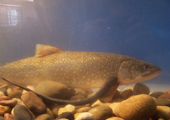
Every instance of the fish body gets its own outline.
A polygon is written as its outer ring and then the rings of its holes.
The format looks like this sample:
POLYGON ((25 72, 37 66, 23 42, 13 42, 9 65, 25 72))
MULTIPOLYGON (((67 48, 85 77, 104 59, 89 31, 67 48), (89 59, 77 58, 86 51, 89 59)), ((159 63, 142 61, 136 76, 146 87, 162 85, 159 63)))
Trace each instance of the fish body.
POLYGON ((54 47, 41 45, 37 45, 37 51, 36 56, 24 59, 19 60, 5 65, 0 68, 0 77, 8 79, 8 80, 21 86, 31 85, 35 85, 42 81, 46 80, 50 80, 62 83, 70 87, 81 88, 98 88, 105 83, 110 76, 116 76, 120 84, 131 84, 147 80, 157 76, 161 73, 161 68, 149 63, 130 57, 116 54, 106 53, 88 52, 84 52, 64 51, 60 49, 54 47))

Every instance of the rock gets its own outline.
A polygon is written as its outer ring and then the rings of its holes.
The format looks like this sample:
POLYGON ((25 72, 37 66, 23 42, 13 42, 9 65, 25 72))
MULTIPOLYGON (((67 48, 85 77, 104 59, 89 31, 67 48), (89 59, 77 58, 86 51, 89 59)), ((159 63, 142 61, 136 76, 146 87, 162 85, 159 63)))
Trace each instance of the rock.
POLYGON ((90 113, 89 112, 86 112, 79 114, 76 118, 75 120, 94 120, 94 116, 90 113))
POLYGON ((121 98, 126 99, 133 95, 133 91, 130 89, 126 89, 128 90, 124 90, 121 95, 121 98))
POLYGON ((15 120, 32 120, 33 118, 31 114, 25 106, 21 105, 16 105, 14 108, 14 116, 15 120))
POLYGON ((8 92, 7 91, 7 86, 0 86, 0 91, 4 93, 8 92))
POLYGON ((5 96, 4 92, 0 91, 0 96, 5 96))
POLYGON ((131 89, 133 91, 134 88, 132 87, 125 87, 123 90, 123 91, 131 89))
POLYGON ((74 120, 74 116, 73 113, 69 112, 64 112, 58 116, 57 119, 66 118, 70 120, 74 120))
POLYGON ((54 120, 70 120, 66 118, 57 119, 57 118, 54 120))
POLYGON ((155 114, 156 110, 156 104, 153 99, 148 95, 143 94, 139 95, 133 96, 123 101, 117 106, 119 110, 119 116, 124 119, 129 120, 146 120, 153 116, 155 114))
POLYGON ((157 110, 154 116, 153 117, 154 120, 158 120, 160 118, 164 118, 162 119, 169 120, 170 118, 170 107, 164 106, 157 106, 157 110))
POLYGON ((74 95, 76 96, 72 96, 71 99, 72 100, 78 100, 76 101, 81 100, 85 99, 85 97, 81 95, 74 95))
POLYGON ((170 99, 170 94, 166 93, 163 94, 158 97, 159 98, 166 99, 170 99))
POLYGON ((0 116, 0 120, 14 120, 12 119, 4 119, 4 117, 0 116))
POLYGON ((0 105, 0 116, 4 116, 4 115, 6 112, 7 111, 4 106, 0 105))
POLYGON ((22 91, 20 90, 16 90, 12 92, 8 95, 11 99, 14 98, 19 98, 20 100, 22 93, 22 91))
POLYGON ((124 120, 124 119, 117 117, 113 117, 106 119, 107 120, 124 120))
POLYGON ((82 91, 83 90, 87 93, 85 94, 88 95, 94 92, 93 91, 92 89, 84 89, 82 87, 82 91))
POLYGON ((104 120, 110 117, 112 117, 113 113, 112 115, 112 109, 109 107, 105 105, 102 105, 95 107, 88 111, 90 113, 94 116, 95 120, 104 120))
POLYGON ((11 112, 11 108, 8 106, 2 106, 6 109, 6 113, 10 113, 11 112))
POLYGON ((163 94, 164 93, 160 91, 156 91, 151 94, 149 95, 152 97, 158 98, 159 96, 163 94))
POLYGON ((91 106, 92 107, 94 107, 102 105, 106 105, 99 100, 95 101, 91 106))
POLYGON ((7 95, 11 94, 13 92, 12 88, 8 88, 7 91, 7 95))
POLYGON ((11 99, 7 96, 1 96, 0 99, 0 101, 4 100, 8 100, 11 99))
POLYGON ((13 107, 17 104, 17 100, 13 99, 11 100, 2 100, 0 101, 0 105, 8 106, 13 107))
POLYGON ((157 106, 166 106, 170 107, 170 101, 169 100, 158 98, 160 99, 154 99, 155 102, 157 106))
POLYGON ((35 114, 41 114, 46 113, 47 109, 45 105, 39 97, 34 93, 30 91, 26 93, 21 96, 21 98, 28 109, 35 114))
POLYGON ((134 95, 142 94, 146 94, 149 95, 150 91, 149 87, 141 83, 137 83, 134 87, 133 92, 134 95))
MULTIPOLYGON (((26 88, 30 89, 30 90, 34 91, 34 87, 32 86, 27 86, 26 88)), ((23 90, 22 94, 24 94, 29 91, 23 90)))
MULTIPOLYGON (((5 113, 4 118, 6 120, 15 120, 13 115, 9 114, 10 113, 5 113)), ((1 119, 0 118, 0 120, 1 120, 1 119)))
POLYGON ((70 112, 74 114, 75 112, 75 106, 74 106, 70 104, 66 105, 64 108, 60 108, 58 112, 58 116, 59 115, 65 112, 70 112))
POLYGON ((35 88, 35 92, 36 92, 49 97, 61 99, 66 99, 69 95, 69 88, 63 84, 53 81, 42 81, 42 82, 38 84, 35 88))
POLYGON ((87 106, 83 107, 76 109, 76 113, 86 112, 90 110, 92 108, 90 107, 87 106))
POLYGON ((25 105, 22 100, 17 98, 13 98, 12 100, 16 100, 17 102, 17 104, 25 105))
POLYGON ((76 89, 76 91, 75 95, 80 95, 85 97, 86 99, 87 95, 86 92, 80 89, 76 89))
POLYGON ((163 91, 163 93, 167 93, 170 94, 170 89, 166 89, 168 90, 163 91))
POLYGON ((49 116, 51 115, 46 114, 42 114, 38 116, 35 120, 52 120, 54 119, 49 116))
POLYGON ((48 107, 47 110, 46 114, 50 115, 51 118, 54 118, 54 114, 52 112, 48 107))
POLYGON ((109 106, 112 110, 114 115, 119 116, 119 110, 117 106, 121 105, 120 104, 120 102, 115 102, 109 105, 109 106))
POLYGON ((58 116, 58 112, 60 108, 64 107, 64 105, 54 105, 52 109, 52 112, 56 118, 58 116))

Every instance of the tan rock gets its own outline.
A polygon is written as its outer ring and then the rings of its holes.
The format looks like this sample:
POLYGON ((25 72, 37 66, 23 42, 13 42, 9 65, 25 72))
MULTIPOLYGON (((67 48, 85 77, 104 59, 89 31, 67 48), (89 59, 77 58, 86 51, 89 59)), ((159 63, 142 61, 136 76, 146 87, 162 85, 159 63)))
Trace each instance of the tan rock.
POLYGON ((114 115, 119 116, 119 111, 118 107, 120 104, 120 102, 116 102, 109 105, 109 106, 112 110, 114 115))
POLYGON ((106 119, 107 120, 124 120, 124 119, 117 117, 113 117, 106 119))
POLYGON ((74 114, 75 112, 75 106, 74 106, 70 104, 66 105, 64 108, 60 108, 58 111, 58 115, 59 115, 65 112, 70 112, 74 114))
POLYGON ((95 120, 104 120, 110 117, 112 117, 113 113, 112 114, 112 109, 109 107, 105 105, 102 105, 95 107, 88 111, 90 113, 94 116, 95 120))
POLYGON ((169 120, 170 118, 170 107, 164 106, 157 106, 157 110, 153 118, 155 120, 161 118, 166 119, 164 120, 169 120))
POLYGON ((122 101, 118 107, 119 107, 119 116, 124 119, 129 120, 143 120, 148 119, 154 115, 156 111, 156 104, 154 100, 148 95, 143 94, 139 95, 133 96, 129 98, 126 100, 122 101))

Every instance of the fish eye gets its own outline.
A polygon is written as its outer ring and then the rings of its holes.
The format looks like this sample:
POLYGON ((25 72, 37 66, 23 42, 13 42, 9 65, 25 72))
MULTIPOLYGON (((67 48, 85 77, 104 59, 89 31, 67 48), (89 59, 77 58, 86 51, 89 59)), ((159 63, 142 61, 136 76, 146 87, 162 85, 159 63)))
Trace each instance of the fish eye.
POLYGON ((149 66, 148 65, 144 65, 143 68, 144 70, 148 70, 149 68, 149 66))

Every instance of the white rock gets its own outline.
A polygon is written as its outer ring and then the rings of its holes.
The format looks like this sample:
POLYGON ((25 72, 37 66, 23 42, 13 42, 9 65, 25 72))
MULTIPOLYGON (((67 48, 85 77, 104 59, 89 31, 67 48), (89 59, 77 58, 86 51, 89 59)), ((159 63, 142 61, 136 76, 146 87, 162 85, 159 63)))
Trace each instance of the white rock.
POLYGON ((60 108, 58 112, 58 115, 62 114, 64 112, 70 112, 74 114, 75 112, 75 106, 74 106, 70 104, 66 105, 64 108, 60 108))
POLYGON ((85 112, 80 114, 79 114, 75 120, 94 120, 94 116, 90 113, 89 112, 85 112))

